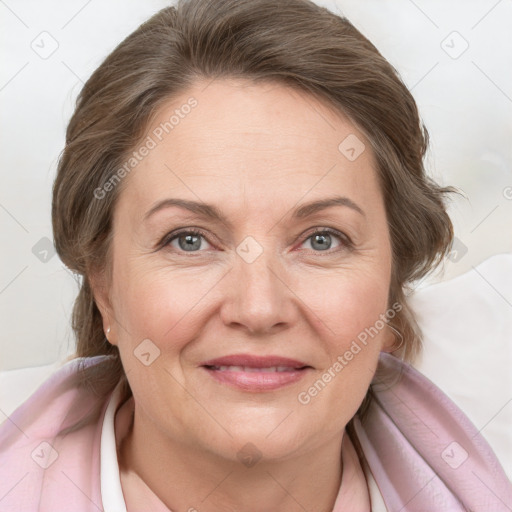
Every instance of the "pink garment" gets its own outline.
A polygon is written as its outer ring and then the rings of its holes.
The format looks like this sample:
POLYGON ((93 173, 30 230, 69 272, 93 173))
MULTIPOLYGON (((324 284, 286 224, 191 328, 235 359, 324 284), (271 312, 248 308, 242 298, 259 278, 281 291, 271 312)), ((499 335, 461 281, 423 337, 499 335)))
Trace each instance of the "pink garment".
MULTIPOLYGON (((374 389, 375 398, 364 421, 355 418, 356 431, 372 474, 381 492, 389 512, 504 512, 512 510, 512 486, 487 442, 457 406, 429 380, 414 369, 388 354, 381 353, 374 389), (400 379, 389 388, 380 384, 381 371, 401 375, 400 379)), ((103 510, 100 485, 100 445, 102 424, 109 397, 100 399, 90 390, 77 387, 78 359, 66 364, 52 376, 0 426, 0 512, 79 512, 103 510)), ((345 443, 342 452, 346 471, 333 512, 360 511, 347 503, 352 494, 348 482, 361 468, 344 457, 354 456, 350 443, 345 443)), ((134 473, 120 474, 129 505, 128 512, 139 512, 131 492, 135 487, 126 490, 127 483, 135 484, 139 492, 152 492, 134 473)), ((116 439, 128 426, 126 420, 130 405, 128 400, 116 414, 116 439)), ((85 365, 101 364, 106 355, 81 360, 85 365)), ((368 494, 363 492, 358 500, 368 494)))

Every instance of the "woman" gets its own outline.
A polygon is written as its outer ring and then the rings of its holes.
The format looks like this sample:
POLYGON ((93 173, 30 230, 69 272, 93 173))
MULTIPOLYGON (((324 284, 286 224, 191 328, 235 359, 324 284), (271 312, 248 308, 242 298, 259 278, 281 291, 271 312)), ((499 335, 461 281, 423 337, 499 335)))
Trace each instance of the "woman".
POLYGON ((347 20, 304 0, 192 0, 160 11, 119 45, 85 84, 70 122, 53 192, 54 243, 64 264, 83 277, 73 316, 78 352, 0 427, 2 471, 0 510, 213 511, 229 510, 414 511, 510 510, 512 488, 489 445, 457 407, 429 381, 407 364, 420 350, 420 333, 406 301, 407 286, 435 267, 449 249, 453 234, 443 199, 452 189, 439 187, 426 176, 422 161, 429 141, 413 99, 390 64, 347 20))

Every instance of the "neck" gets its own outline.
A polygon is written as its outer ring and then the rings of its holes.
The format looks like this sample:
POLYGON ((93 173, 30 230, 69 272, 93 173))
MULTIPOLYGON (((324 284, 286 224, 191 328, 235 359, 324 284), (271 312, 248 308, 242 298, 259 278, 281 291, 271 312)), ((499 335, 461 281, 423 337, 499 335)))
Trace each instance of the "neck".
POLYGON ((148 420, 138 415, 136 409, 132 427, 123 439, 119 451, 120 466, 125 470, 134 471, 172 512, 190 511, 213 512, 228 511, 261 512, 278 509, 282 512, 301 512, 308 510, 332 512, 341 483, 342 469, 341 446, 344 433, 316 448, 313 453, 306 453, 281 461, 260 461, 248 468, 238 461, 230 460, 166 436, 148 420))

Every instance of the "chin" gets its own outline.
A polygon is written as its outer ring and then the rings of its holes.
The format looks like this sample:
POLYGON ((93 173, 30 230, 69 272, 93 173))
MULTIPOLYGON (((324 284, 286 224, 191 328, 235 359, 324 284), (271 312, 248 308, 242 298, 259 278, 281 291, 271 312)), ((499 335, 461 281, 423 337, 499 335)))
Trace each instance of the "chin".
POLYGON ((212 443, 210 449, 216 453, 229 459, 244 463, 245 458, 263 459, 267 461, 274 460, 284 460, 292 457, 302 450, 307 449, 309 444, 313 449, 314 439, 323 439, 323 432, 314 433, 313 425, 305 424, 297 424, 296 413, 289 409, 284 409, 278 413, 274 411, 272 415, 261 416, 261 415, 230 420, 228 415, 222 415, 226 420, 226 424, 230 425, 228 429, 231 437, 224 434, 221 440, 219 439, 212 443))

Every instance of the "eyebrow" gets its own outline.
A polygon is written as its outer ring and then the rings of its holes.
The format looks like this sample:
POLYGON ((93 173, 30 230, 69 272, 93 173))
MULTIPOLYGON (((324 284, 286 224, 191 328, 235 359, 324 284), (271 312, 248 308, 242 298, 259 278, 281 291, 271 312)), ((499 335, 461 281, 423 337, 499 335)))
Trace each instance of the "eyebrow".
MULTIPOLYGON (((167 198, 156 203, 144 216, 144 220, 146 220, 160 210, 173 206, 185 209, 197 215, 217 221, 221 223, 230 224, 221 212, 216 206, 206 203, 176 198, 167 198)), ((342 206, 347 207, 365 216, 364 211, 355 203, 350 198, 342 196, 335 196, 329 198, 308 202, 297 208, 293 211, 292 218, 302 219, 325 209, 336 206, 342 206)))

